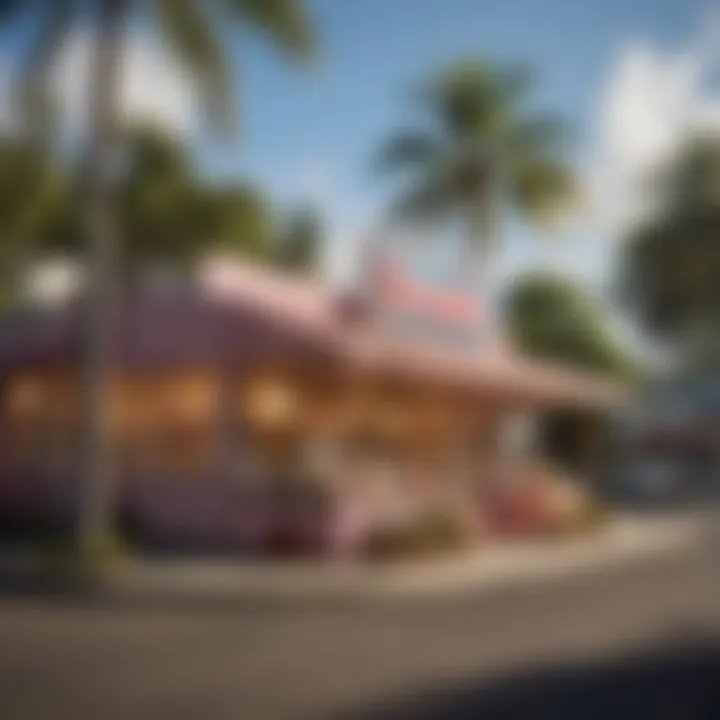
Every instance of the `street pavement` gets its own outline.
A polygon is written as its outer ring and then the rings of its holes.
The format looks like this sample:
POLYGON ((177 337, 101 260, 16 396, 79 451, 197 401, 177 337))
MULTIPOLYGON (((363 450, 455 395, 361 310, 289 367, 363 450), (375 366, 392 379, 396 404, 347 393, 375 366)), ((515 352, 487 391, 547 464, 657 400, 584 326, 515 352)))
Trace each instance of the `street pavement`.
POLYGON ((246 601, 212 605, 129 603, 98 599, 17 595, 0 597, 0 717, 4 720, 150 718, 156 719, 373 718, 663 718, 685 720, 720 718, 720 542, 711 535, 694 548, 628 565, 584 572, 474 594, 370 603, 246 601))

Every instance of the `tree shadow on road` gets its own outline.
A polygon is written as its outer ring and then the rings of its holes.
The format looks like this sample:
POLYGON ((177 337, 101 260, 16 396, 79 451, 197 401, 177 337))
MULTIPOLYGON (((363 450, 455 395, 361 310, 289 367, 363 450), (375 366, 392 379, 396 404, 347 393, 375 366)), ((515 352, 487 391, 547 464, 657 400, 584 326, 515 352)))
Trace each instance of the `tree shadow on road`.
POLYGON ((500 720, 698 720, 720 720, 720 640, 701 643, 673 644, 622 657, 608 658, 601 661, 558 664, 546 663, 489 681, 470 678, 460 682, 422 689, 401 697, 383 699, 361 708, 356 708, 334 715, 339 720, 461 720, 465 719, 500 720))

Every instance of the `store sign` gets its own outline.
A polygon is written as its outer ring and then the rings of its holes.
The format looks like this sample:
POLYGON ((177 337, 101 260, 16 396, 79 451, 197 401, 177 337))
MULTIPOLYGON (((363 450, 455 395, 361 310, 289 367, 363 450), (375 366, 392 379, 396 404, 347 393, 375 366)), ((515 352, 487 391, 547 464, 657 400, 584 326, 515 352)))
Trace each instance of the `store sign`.
POLYGON ((370 261, 366 269, 366 292, 377 321, 397 334, 441 344, 477 349, 478 344, 483 343, 488 329, 487 322, 479 299, 469 292, 436 288, 423 283, 412 276, 397 259, 391 257, 385 252, 378 252, 370 261))

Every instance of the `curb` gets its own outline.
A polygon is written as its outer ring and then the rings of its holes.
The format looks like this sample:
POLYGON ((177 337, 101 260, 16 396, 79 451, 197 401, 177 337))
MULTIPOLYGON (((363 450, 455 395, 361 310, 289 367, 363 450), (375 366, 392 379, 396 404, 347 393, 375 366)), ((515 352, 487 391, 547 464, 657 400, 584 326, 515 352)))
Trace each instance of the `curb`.
POLYGON ((135 562, 110 581, 107 590, 118 599, 248 602, 275 602, 311 600, 380 600, 436 597, 449 594, 486 592, 522 583, 534 583, 561 578, 570 573, 592 572, 689 551, 703 539, 705 526, 696 518, 618 519, 598 535, 569 541, 523 542, 484 547, 461 555, 419 563, 385 566, 325 564, 280 564, 209 562, 135 562))

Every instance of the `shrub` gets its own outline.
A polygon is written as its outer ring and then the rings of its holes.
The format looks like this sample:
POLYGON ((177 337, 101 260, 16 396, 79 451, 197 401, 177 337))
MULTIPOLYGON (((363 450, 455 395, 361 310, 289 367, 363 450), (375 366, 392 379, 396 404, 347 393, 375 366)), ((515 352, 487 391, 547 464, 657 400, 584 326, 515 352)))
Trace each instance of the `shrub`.
POLYGON ((380 559, 384 559, 400 557, 409 555, 411 551, 412 539, 407 526, 387 526, 376 529, 370 536, 367 541, 366 548, 366 552, 371 558, 380 559))
POLYGON ((382 559, 423 556, 460 548, 467 544, 469 537, 468 529, 460 517, 452 513, 439 511, 422 515, 405 524, 380 527, 369 538, 366 549, 370 557, 382 559))
POLYGON ((417 536, 417 541, 420 546, 431 550, 435 549, 440 550, 456 548, 464 544, 468 537, 467 529, 458 517, 449 513, 433 513, 421 517, 414 526, 412 533, 417 536))
POLYGON ((38 558, 44 571, 54 577, 66 580, 94 584, 103 581, 114 567, 129 555, 129 548, 119 537, 113 534, 104 539, 91 548, 82 548, 75 538, 56 536, 40 544, 38 548, 38 558))
POLYGON ((608 511, 606 506, 597 500, 589 500, 584 503, 579 511, 565 518, 562 518, 551 530, 553 534, 560 535, 579 535, 590 534, 602 528, 608 518, 608 511))

